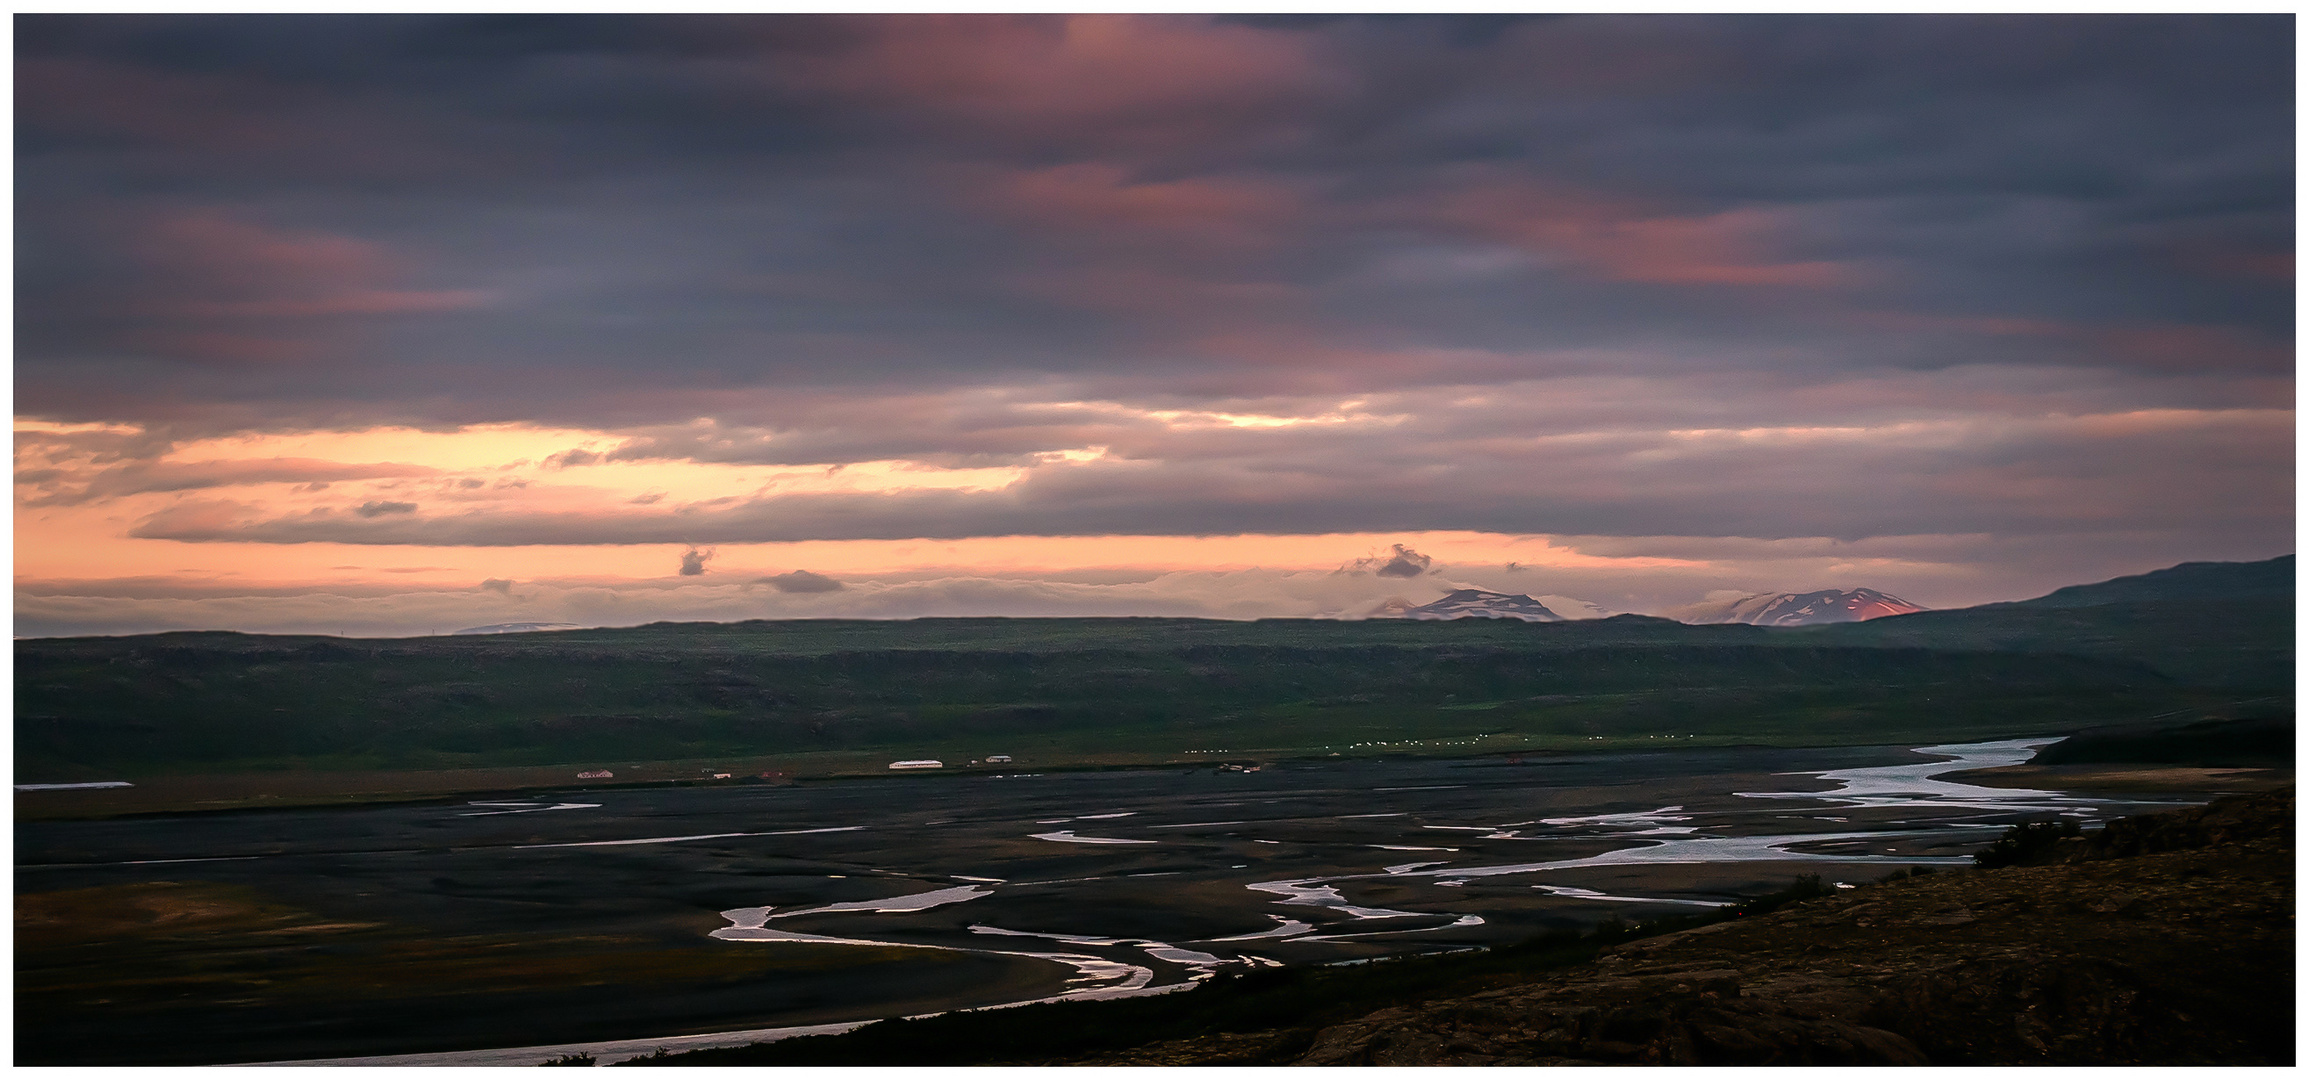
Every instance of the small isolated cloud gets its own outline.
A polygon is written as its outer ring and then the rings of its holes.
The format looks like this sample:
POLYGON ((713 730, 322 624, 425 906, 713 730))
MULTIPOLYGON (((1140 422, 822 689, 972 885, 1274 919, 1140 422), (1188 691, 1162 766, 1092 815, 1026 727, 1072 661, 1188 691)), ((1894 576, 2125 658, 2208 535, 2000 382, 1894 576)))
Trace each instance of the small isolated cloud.
POLYGON ((647 493, 628 500, 631 505, 651 505, 657 503, 664 497, 664 493, 647 493))
POLYGON ((484 579, 480 586, 482 590, 493 592, 510 597, 512 587, 514 583, 511 579, 492 579, 484 579))
POLYGON ((681 558, 679 572, 680 576, 698 576, 705 573, 705 562, 714 555, 713 549, 701 550, 693 547, 685 552, 681 558))
POLYGON ((407 502, 381 501, 370 501, 355 509, 355 513, 364 518, 374 518, 382 515, 412 513, 417 509, 416 504, 407 502))
POLYGON ((756 584, 766 584, 783 593, 822 593, 842 590, 846 587, 841 581, 804 570, 796 570, 788 573, 758 578, 756 584))
POLYGON ((1340 573, 1369 572, 1381 577, 1402 578, 1415 578, 1429 571, 1433 558, 1400 544, 1392 544, 1391 552, 1357 559, 1341 568, 1340 573))
POLYGON ((572 449, 550 455, 544 459, 544 465, 554 468, 566 468, 591 464, 601 460, 602 454, 580 448, 572 449))

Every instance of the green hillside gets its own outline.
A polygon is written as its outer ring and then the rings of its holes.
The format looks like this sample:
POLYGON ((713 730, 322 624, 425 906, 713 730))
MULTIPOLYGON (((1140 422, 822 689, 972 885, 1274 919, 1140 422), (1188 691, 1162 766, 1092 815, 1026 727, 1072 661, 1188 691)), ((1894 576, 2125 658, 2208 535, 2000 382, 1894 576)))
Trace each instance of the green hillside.
POLYGON ((2183 684, 2289 694, 2293 681, 2294 633, 2293 556, 2252 563, 2191 563, 2148 574, 2065 588, 2037 599, 1794 630, 1793 635, 1826 646, 1871 645, 1904 648, 1982 650, 2085 656, 2139 663, 2183 684))
POLYGON ((382 640, 199 633, 16 642, 16 749, 20 779, 284 768, 409 769, 812 755, 972 756, 1029 753, 1045 764, 1124 754, 1132 760, 1213 760, 1211 755, 1434 753, 1736 744, 1827 745, 2057 733, 2092 726, 2219 714, 2238 700, 2290 701, 2292 638, 2289 559, 2278 596, 2269 564, 2179 568, 2149 591, 2123 580, 2034 601, 1796 630, 1686 625, 1633 615, 1591 622, 1112 619, 951 619, 660 624, 636 628, 382 640))

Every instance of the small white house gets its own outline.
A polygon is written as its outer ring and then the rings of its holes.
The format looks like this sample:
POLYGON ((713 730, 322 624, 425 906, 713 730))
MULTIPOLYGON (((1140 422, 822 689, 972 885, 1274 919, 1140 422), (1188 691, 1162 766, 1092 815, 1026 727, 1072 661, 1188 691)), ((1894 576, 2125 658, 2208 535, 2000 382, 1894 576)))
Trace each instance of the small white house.
POLYGON ((581 779, 604 779, 611 778, 615 775, 611 770, 601 769, 581 772, 576 776, 581 779))
POLYGON ((1002 764, 1011 763, 1014 759, 1009 755, 998 754, 989 756, 985 759, 988 764, 1002 764))
POLYGON ((925 759, 923 760, 905 760, 894 762, 887 767, 893 770, 930 769, 938 769, 943 767, 942 761, 925 759))

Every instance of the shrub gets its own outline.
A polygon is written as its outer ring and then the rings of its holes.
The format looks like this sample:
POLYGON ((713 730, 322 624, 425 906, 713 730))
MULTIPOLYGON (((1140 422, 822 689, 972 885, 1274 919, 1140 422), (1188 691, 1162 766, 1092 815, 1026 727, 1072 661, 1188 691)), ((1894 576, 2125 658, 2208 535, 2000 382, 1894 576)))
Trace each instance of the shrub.
POLYGON ((2030 864, 2039 860, 2063 840, 2081 836, 2081 826, 2073 820, 2029 822, 2012 826, 1998 840, 1973 856, 1975 864, 1982 868, 1995 868, 2030 864))

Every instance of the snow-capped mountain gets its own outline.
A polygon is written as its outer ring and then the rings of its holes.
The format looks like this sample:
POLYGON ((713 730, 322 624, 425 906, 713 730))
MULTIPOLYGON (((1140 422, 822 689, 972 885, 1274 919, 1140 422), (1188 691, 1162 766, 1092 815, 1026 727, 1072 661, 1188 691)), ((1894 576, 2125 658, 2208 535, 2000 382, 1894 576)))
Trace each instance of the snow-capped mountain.
POLYGON ((1864 588, 1849 590, 1824 590, 1806 593, 1771 593, 1709 600, 1677 610, 1671 615, 1683 622, 1698 624, 1733 623, 1780 627, 1863 621, 1876 618, 1918 612, 1928 609, 1871 589, 1864 588))
POLYGON ((1500 593, 1477 589, 1459 589, 1429 604, 1412 606, 1402 599, 1391 599, 1370 614, 1374 618, 1405 618, 1425 620, 1445 620, 1463 618, 1503 618, 1534 622, 1550 622, 1565 621, 1564 617, 1528 595, 1500 593))
POLYGON ((1621 612, 1585 600, 1553 594, 1532 597, 1565 620, 1574 621, 1609 618, 1621 612))
POLYGON ((553 622, 523 622, 521 623, 506 623, 468 628, 452 631, 452 635, 479 635, 534 632, 575 629, 581 628, 576 624, 553 622))

